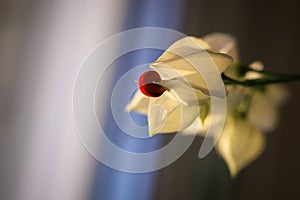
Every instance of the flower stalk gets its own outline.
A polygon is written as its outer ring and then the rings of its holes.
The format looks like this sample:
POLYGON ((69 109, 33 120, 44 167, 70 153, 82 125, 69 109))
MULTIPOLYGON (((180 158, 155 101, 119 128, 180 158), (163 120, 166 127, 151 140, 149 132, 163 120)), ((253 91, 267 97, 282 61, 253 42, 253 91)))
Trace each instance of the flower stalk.
POLYGON ((223 73, 221 75, 225 85, 239 85, 248 87, 257 86, 263 86, 271 84, 282 83, 290 82, 295 81, 300 81, 300 76, 299 74, 293 75, 295 74, 283 74, 271 72, 269 72, 265 70, 257 70, 243 65, 239 65, 239 67, 240 71, 244 74, 250 71, 258 73, 264 76, 261 77, 263 78, 250 79, 238 80, 228 76, 223 73))

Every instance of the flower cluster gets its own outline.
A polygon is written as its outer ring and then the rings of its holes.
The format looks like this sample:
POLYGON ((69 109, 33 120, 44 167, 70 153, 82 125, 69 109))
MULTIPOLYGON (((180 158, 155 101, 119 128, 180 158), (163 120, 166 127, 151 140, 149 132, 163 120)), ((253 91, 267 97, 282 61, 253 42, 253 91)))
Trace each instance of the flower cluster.
POLYGON ((223 130, 216 143, 216 149, 219 154, 226 162, 231 175, 235 176, 238 172, 259 156, 265 147, 265 138, 263 133, 272 131, 278 121, 278 109, 287 96, 285 89, 281 85, 269 83, 288 81, 290 77, 284 77, 283 81, 278 76, 267 73, 263 68, 263 64, 257 61, 247 66, 243 66, 239 62, 236 39, 231 36, 221 33, 214 33, 203 37, 202 39, 194 37, 185 37, 175 42, 154 62, 149 66, 154 69, 142 74, 139 79, 139 89, 126 107, 126 111, 133 111, 148 116, 149 135, 179 132, 189 134, 189 127, 198 124, 197 132, 198 136, 204 136, 208 127, 214 125, 210 117, 210 100, 212 96, 227 99, 227 108, 226 119, 223 130), (211 91, 203 77, 203 73, 212 80, 223 79, 226 92, 223 96, 219 91, 211 91))

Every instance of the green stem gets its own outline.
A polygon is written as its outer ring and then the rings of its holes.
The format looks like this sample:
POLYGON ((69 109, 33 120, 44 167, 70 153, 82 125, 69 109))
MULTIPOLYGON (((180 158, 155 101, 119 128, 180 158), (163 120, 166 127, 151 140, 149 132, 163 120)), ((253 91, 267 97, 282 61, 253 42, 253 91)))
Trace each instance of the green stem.
POLYGON ((250 66, 244 65, 238 65, 238 69, 239 67, 240 69, 243 73, 249 72, 247 71, 251 71, 262 74, 263 75, 265 75, 279 78, 284 77, 294 77, 292 76, 299 77, 300 75, 298 74, 294 75, 288 74, 284 74, 273 72, 268 71, 263 69, 262 70, 258 70, 248 67, 250 66))
POLYGON ((269 84, 282 83, 294 81, 299 81, 300 79, 300 75, 284 75, 276 74, 276 77, 274 74, 272 78, 265 78, 251 79, 247 79, 242 81, 234 79, 225 75, 226 74, 222 74, 222 78, 224 82, 224 84, 229 85, 241 85, 249 87, 254 86, 264 86, 269 84))

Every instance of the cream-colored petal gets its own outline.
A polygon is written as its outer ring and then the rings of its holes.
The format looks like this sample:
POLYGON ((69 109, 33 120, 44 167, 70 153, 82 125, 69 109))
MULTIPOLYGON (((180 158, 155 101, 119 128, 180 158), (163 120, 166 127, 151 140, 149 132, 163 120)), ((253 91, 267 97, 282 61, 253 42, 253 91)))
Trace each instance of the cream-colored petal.
POLYGON ((282 85, 278 84, 272 84, 274 85, 269 85, 266 89, 266 94, 271 101, 276 105, 280 105, 287 101, 288 97, 289 99, 289 94, 287 89, 282 85))
MULTIPOLYGON (((197 107, 185 106, 179 106, 175 108, 175 110, 170 113, 167 113, 167 115, 159 118, 160 122, 161 123, 157 123, 157 119, 149 118, 149 131, 150 136, 154 135, 158 133, 162 134, 165 133, 172 133, 177 132, 183 130, 193 123, 195 119, 198 115, 193 111, 197 109, 197 107), (188 114, 183 115, 183 111, 185 113, 190 113, 188 114)), ((157 112, 157 109, 153 111, 152 110, 149 112, 149 116, 158 116, 161 115, 154 112, 157 112)))
POLYGON ((262 92, 256 92, 252 98, 251 106, 248 112, 247 117, 250 123, 251 123, 262 130, 268 132, 272 131, 275 127, 278 121, 278 107, 272 101, 272 99, 268 98, 267 94, 266 94, 262 92))
POLYGON ((201 74, 219 75, 225 70, 227 66, 229 66, 232 60, 230 57, 224 54, 214 53, 214 52, 196 49, 191 49, 189 54, 182 54, 179 52, 175 52, 179 54, 177 55, 167 51, 156 61, 149 66, 153 68, 161 75, 162 79, 170 79, 175 78, 179 76, 191 76, 192 80, 189 79, 190 82, 200 86, 206 87, 201 74))
POLYGON ((158 104, 154 104, 149 107, 148 123, 149 129, 149 136, 152 136, 157 133, 160 133, 163 129, 166 123, 167 119, 167 112, 163 105, 158 104))
MULTIPOLYGON (((249 71, 245 73, 244 79, 247 79, 249 80, 261 78, 264 76, 260 73, 255 71, 249 71)), ((249 68, 259 71, 264 69, 264 66, 262 62, 260 61, 256 61, 252 62, 250 65, 249 63, 249 68)))
POLYGON ((148 113, 148 120, 149 132, 150 136, 154 135, 158 133, 173 133, 184 129, 190 125, 195 119, 198 116, 199 110, 198 106, 185 106, 177 101, 173 99, 168 97, 168 93, 158 98, 154 98, 150 100, 149 108, 148 113))
POLYGON ((226 124, 222 133, 217 143, 216 148, 218 152, 222 157, 226 163, 229 169, 231 176, 235 177, 239 171, 245 167, 258 157, 263 151, 265 146, 265 140, 264 136, 261 131, 248 123, 244 120, 239 120, 227 119, 229 120, 226 124))
POLYGON ((248 118, 249 122, 260 128, 263 131, 269 132, 273 131, 277 124, 279 119, 279 107, 287 98, 287 93, 284 87, 281 87, 281 85, 270 85, 266 87, 264 91, 257 91, 252 98, 251 106, 248 113, 248 118))
POLYGON ((133 97, 129 103, 126 107, 125 109, 127 112, 131 112, 131 111, 135 112, 145 115, 149 114, 148 113, 148 107, 150 99, 151 98, 144 95, 139 91, 141 90, 137 90, 133 97))
POLYGON ((237 42, 235 38, 229 34, 221 33, 215 32, 217 33, 212 33, 207 35, 203 37, 203 40, 209 44, 211 48, 212 49, 218 52, 227 54, 231 56, 234 60, 236 62, 238 62, 239 58, 238 57, 238 53, 237 42))
POLYGON ((202 104, 208 101, 209 99, 209 94, 208 90, 198 87, 200 88, 195 89, 185 80, 181 77, 162 81, 159 83, 164 86, 170 90, 170 92, 174 94, 173 96, 174 98, 180 100, 178 101, 184 105, 192 105, 197 106, 198 104, 202 104))
POLYGON ((179 104, 180 103, 174 94, 168 91, 165 91, 160 97, 152 98, 150 98, 149 105, 149 107, 155 104, 162 105, 163 105, 164 109, 168 112, 170 112, 174 110, 179 104))
MULTIPOLYGON (((196 134, 196 135, 201 137, 205 137, 209 126, 210 124, 210 114, 205 121, 203 123, 199 116, 195 118, 195 120, 187 127, 181 132, 186 135, 196 134)), ((201 110, 201 107, 200 108, 201 110)))
POLYGON ((256 61, 252 62, 249 66, 250 68, 255 70, 259 71, 264 69, 264 65, 263 62, 259 61, 256 61))
POLYGON ((219 75, 230 65, 232 61, 231 57, 225 54, 218 53, 205 49, 209 47, 203 40, 192 37, 186 37, 182 39, 177 41, 166 50, 155 62, 150 65, 153 68, 161 75, 162 79, 170 79, 178 77, 183 76, 187 78, 191 85, 197 85, 204 88, 207 88, 204 80, 201 74, 206 77, 210 78, 209 75, 219 75))
POLYGON ((233 58, 233 62, 232 63, 225 71, 226 74, 231 77, 236 77, 238 76, 237 71, 237 65, 239 62, 239 56, 236 39, 232 36, 228 34, 223 33, 219 33, 215 32, 217 33, 212 33, 207 35, 203 37, 203 40, 209 44, 213 50, 218 51, 216 52, 224 53, 232 57, 233 58))
MULTIPOLYGON (((220 130, 220 128, 222 128, 224 124, 225 116, 224 118, 224 113, 214 113, 214 115, 213 115, 209 112, 204 121, 201 120, 200 116, 197 116, 197 117, 192 124, 183 131, 183 134, 187 134, 187 135, 191 134, 195 134, 195 130, 197 135, 198 136, 203 137, 207 135, 208 134, 208 130, 210 130, 209 135, 211 137, 217 138, 220 130), (195 129, 196 127, 196 131, 195 129)), ((201 109, 203 109, 203 106, 200 106, 199 110, 201 113, 201 109)), ((205 106, 204 109, 206 109, 205 106)), ((209 110, 211 109, 210 107, 209 110)))

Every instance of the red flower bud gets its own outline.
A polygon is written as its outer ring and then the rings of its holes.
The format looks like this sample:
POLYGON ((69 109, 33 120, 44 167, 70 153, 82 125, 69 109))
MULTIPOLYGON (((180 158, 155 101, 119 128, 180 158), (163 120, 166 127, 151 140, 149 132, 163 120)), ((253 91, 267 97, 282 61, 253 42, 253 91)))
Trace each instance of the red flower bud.
POLYGON ((139 78, 138 82, 140 91, 145 95, 151 97, 158 97, 162 95, 167 89, 163 86, 159 84, 158 84, 161 80, 161 78, 159 74, 155 71, 154 70, 150 70, 143 73, 139 78))

